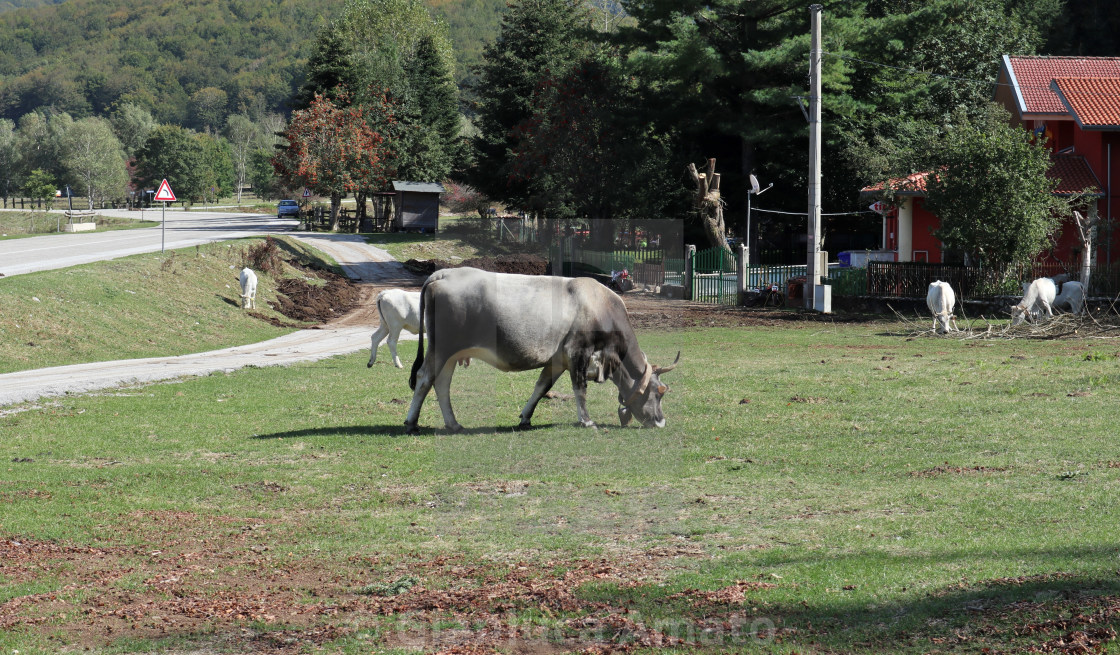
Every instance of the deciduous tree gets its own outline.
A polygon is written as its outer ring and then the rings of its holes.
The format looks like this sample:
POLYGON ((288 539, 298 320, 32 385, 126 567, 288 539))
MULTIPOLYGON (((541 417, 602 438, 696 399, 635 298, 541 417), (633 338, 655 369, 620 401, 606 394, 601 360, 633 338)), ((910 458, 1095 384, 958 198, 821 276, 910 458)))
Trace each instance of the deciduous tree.
POLYGON ((1056 182, 1045 175, 1051 164, 1049 149, 1044 145, 1035 143, 1030 132, 1004 124, 984 131, 967 124, 949 132, 936 155, 942 167, 928 177, 925 207, 940 218, 941 226, 934 234, 947 246, 967 253, 972 262, 996 266, 1028 262, 1047 246, 1049 238, 1070 210, 1066 203, 1052 195, 1056 182))
POLYGON ((14 122, 7 119, 0 119, 0 194, 3 198, 4 205, 7 209, 9 196, 15 188, 19 172, 18 168, 20 159, 14 122))
POLYGON ((35 169, 28 174, 21 191, 42 209, 49 209, 49 205, 44 208, 44 203, 54 198, 57 188, 57 184, 53 175, 42 169, 35 169))
POLYGON ((144 145, 150 132, 155 126, 155 122, 150 112, 145 108, 135 103, 124 103, 115 109, 110 115, 109 119, 117 136, 127 155, 132 156, 144 145))
POLYGON ((123 150, 107 120, 92 117, 78 120, 67 130, 63 145, 64 163, 72 189, 86 196, 89 208, 93 209, 94 198, 120 198, 126 196, 128 177, 123 150))
POLYGON ((137 164, 136 175, 139 182, 147 188, 154 189, 162 179, 168 179, 178 198, 194 201, 201 200, 206 189, 205 154, 203 146, 188 130, 172 125, 160 125, 152 130, 144 146, 137 154, 137 164))
MULTIPOLYGON (((338 229, 338 210, 345 194, 383 186, 386 179, 384 138, 370 127, 371 120, 366 115, 373 107, 354 105, 339 107, 325 97, 318 96, 308 109, 295 112, 283 136, 288 144, 273 157, 274 170, 284 185, 292 189, 304 187, 331 198, 331 230, 338 229)), ((388 102, 384 100, 378 111, 391 115, 388 102)))

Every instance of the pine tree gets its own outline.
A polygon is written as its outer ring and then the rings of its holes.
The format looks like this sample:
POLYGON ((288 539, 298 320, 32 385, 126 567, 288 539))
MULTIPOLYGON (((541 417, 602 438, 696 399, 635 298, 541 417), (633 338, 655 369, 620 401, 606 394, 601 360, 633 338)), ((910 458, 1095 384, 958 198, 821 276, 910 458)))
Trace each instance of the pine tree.
POLYGON ((358 75, 352 64, 352 50, 347 39, 340 32, 337 25, 330 24, 321 29, 316 40, 314 53, 308 58, 306 79, 290 104, 294 110, 307 109, 316 96, 320 95, 333 101, 337 100, 340 88, 354 94, 357 90, 358 75))
POLYGON ((474 143, 477 159, 471 175, 473 185, 489 197, 524 206, 529 202, 529 191, 525 182, 516 179, 512 165, 512 152, 518 146, 514 128, 531 118, 534 112, 533 98, 542 79, 553 74, 563 74, 592 49, 588 36, 588 17, 579 0, 521 0, 511 5, 504 17, 496 40, 484 50, 484 63, 479 67, 477 92, 480 99, 477 111, 479 134, 474 143))

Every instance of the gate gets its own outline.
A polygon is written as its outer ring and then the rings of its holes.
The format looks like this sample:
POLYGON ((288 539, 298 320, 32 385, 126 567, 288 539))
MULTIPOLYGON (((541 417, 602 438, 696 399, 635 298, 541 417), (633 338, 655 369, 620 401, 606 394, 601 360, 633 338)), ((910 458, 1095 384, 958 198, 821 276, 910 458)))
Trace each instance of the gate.
POLYGON ((695 301, 714 304, 733 305, 738 304, 737 275, 737 257, 722 248, 716 247, 707 250, 695 252, 692 257, 692 279, 691 298, 695 301))

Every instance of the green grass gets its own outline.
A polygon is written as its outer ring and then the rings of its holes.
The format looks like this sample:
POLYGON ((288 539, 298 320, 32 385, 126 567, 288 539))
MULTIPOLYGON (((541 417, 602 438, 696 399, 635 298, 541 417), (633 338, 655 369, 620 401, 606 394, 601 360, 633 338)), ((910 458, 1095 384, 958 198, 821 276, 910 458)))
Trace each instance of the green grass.
MULTIPOLYGON (((289 333, 290 329, 278 328, 241 310, 238 274, 243 264, 243 251, 261 239, 246 239, 108 261, 0 279, 0 373, 77 363, 192 353, 257 342, 289 333)), ((266 303, 275 299, 275 278, 259 273, 258 313, 285 320, 266 303)), ((276 240, 294 257, 338 267, 296 240, 281 238, 276 240)))
MULTIPOLYGON (((44 212, 32 212, 0 212, 0 240, 59 233, 59 224, 65 224, 67 219, 59 214, 52 214, 44 212)), ((96 216, 97 227, 96 232, 113 230, 132 229, 157 226, 159 222, 142 220, 138 214, 135 218, 123 218, 104 216, 96 216)))
MULTIPOLYGON (((362 354, 284 368, 254 369, 109 394, 66 398, 39 409, 0 416, 0 536, 103 548, 128 547, 139 553, 164 546, 178 526, 220 545, 245 534, 272 553, 266 570, 317 566, 328 572, 309 599, 347 605, 354 596, 478 585, 519 565, 548 582, 588 560, 616 564, 615 573, 576 589, 581 606, 561 615, 512 604, 519 617, 572 639, 571 616, 599 616, 607 606, 720 651, 727 634, 705 640, 698 626, 748 620, 775 627, 777 637, 732 642, 740 652, 876 653, 1021 649, 1064 635, 1059 628, 1031 632, 1023 627, 1081 612, 1099 595, 1120 596, 1117 572, 1120 481, 1114 401, 1120 384, 1120 362, 1102 342, 966 342, 942 338, 905 339, 890 325, 813 325, 788 328, 716 329, 639 334, 643 349, 660 364, 682 349, 682 365, 666 377, 668 426, 663 430, 620 429, 615 420, 615 389, 608 384, 590 390, 590 412, 602 429, 576 429, 572 400, 543 400, 530 433, 512 430, 537 374, 503 374, 480 364, 457 372, 452 395, 465 434, 447 434, 432 396, 423 407, 420 436, 403 435, 407 373, 383 364, 368 371, 362 354), (738 585, 750 582, 741 601, 704 601, 704 594, 738 585)), ((348 620, 326 652, 354 652, 401 621, 424 619, 357 615, 348 620)), ((0 572, 0 600, 75 582, 63 571, 23 581, 0 572)), ((0 647, 37 643, 31 629, 0 637, 0 647)), ((233 562, 212 584, 241 580, 246 563, 233 562)), ((206 637, 179 635, 186 643, 205 648, 206 637)), ((469 618, 432 618, 449 627, 469 618)), ((1110 613, 1094 625, 1117 625, 1110 613)), ((565 375, 556 391, 570 392, 565 375)))

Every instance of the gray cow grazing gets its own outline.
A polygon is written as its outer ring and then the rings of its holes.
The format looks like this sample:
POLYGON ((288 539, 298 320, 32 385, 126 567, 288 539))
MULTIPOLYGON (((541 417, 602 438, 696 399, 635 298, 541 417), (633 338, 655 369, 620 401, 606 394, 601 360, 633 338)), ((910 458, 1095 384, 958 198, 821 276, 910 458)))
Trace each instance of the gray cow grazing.
POLYGON ((420 312, 423 327, 409 383, 415 393, 404 425, 411 434, 417 432, 419 414, 426 395, 434 386, 446 427, 454 431, 461 431, 450 404, 450 386, 457 359, 475 357, 503 371, 542 370, 531 396, 520 413, 520 428, 529 427, 537 404, 566 370, 571 377, 579 425, 594 428, 586 407, 588 372, 600 380, 610 379, 618 388, 619 416, 623 427, 634 417, 643 425, 661 427, 666 425, 660 402, 668 390, 659 376, 675 367, 679 358, 666 368, 651 365, 638 345, 621 298, 594 279, 497 274, 467 267, 440 270, 429 277, 422 290, 420 312), (429 339, 429 352, 424 352, 424 337, 429 339))

